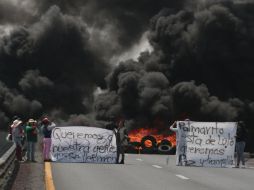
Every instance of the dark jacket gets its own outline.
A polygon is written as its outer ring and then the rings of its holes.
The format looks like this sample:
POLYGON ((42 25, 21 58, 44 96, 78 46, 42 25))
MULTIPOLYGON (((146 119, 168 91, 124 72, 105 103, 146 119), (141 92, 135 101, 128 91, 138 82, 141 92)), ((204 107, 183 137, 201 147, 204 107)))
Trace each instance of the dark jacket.
POLYGON ((37 128, 34 126, 27 125, 25 129, 26 131, 26 137, 28 142, 37 142, 37 128))
POLYGON ((238 125, 237 127, 236 138, 236 142, 242 142, 242 141, 246 142, 247 141, 247 137, 248 133, 247 130, 244 125, 238 125))
POLYGON ((42 127, 42 131, 44 138, 51 138, 51 136, 52 130, 48 130, 48 125, 43 125, 42 127))

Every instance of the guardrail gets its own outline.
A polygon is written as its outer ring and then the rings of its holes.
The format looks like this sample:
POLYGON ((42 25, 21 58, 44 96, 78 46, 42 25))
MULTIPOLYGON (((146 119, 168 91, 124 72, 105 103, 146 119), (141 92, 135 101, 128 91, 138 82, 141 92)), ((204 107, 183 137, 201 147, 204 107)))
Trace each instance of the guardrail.
POLYGON ((0 189, 6 189, 9 183, 10 179, 14 172, 15 166, 16 164, 14 163, 15 159, 15 145, 13 144, 9 149, 0 159, 0 189))

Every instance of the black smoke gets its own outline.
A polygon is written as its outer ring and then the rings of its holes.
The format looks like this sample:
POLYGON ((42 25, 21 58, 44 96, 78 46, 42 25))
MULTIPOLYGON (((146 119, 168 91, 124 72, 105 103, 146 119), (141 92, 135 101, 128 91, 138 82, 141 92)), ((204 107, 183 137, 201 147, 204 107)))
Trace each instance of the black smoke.
MULTIPOLYGON (((184 0, 178 1, 164 1, 157 2, 150 0, 146 1, 120 0, 103 1, 91 0, 84 1, 78 0, 69 1, 47 0, 38 1, 34 0, 0 0, 0 72, 1 92, 2 96, 0 100, 1 108, 1 120, 6 123, 14 114, 26 119, 43 115, 49 115, 63 123, 67 121, 84 121, 82 124, 95 119, 84 115, 93 111, 94 92, 98 87, 102 89, 107 88, 105 79, 112 66, 110 60, 126 51, 135 44, 149 27, 149 19, 165 6, 175 11, 180 10, 184 5, 184 0)), ((128 102, 118 98, 118 93, 126 97, 130 95, 129 91, 137 88, 128 82, 131 78, 124 74, 120 80, 121 90, 110 93, 110 98, 114 98, 111 103, 120 101, 121 105, 112 106, 111 111, 106 115, 110 116, 112 111, 116 116, 123 106, 128 106, 128 114, 132 117, 138 113, 128 102)), ((133 97, 132 102, 136 104, 137 98, 133 97)), ((137 79, 143 75, 137 74, 137 79)))
POLYGON ((150 39, 152 44, 163 52, 164 56, 161 61, 168 71, 167 76, 173 83, 177 83, 181 81, 185 81, 194 80, 199 83, 205 83, 211 93, 223 98, 236 97, 243 99, 253 99, 253 92, 249 91, 254 81, 253 74, 254 70, 252 65, 254 57, 252 53, 253 45, 253 16, 254 3, 244 4, 238 4, 228 3, 226 4, 213 4, 200 10, 183 10, 175 14, 164 11, 160 13, 152 19, 151 26, 152 29, 150 39))
POLYGON ((159 1, 149 0, 134 1, 130 0, 71 0, 44 0, 38 1, 30 0, 16 1, 0 0, 0 121, 6 124, 15 113, 24 119, 46 115, 63 124, 88 125, 92 123, 98 126, 102 126, 103 122, 113 118, 124 117, 130 121, 132 127, 156 127, 156 122, 160 121, 167 125, 174 120, 181 119, 188 117, 193 120, 210 121, 232 121, 243 120, 252 126, 254 94, 252 88, 254 83, 253 50, 254 38, 253 34, 254 5, 252 1, 241 1, 221 0, 215 1, 203 0, 187 1, 163 0, 159 1), (129 60, 113 65, 111 61, 114 56, 118 56, 127 51, 138 42, 146 31, 150 42, 153 52, 142 52, 137 60, 129 60), (102 93, 97 94, 98 86, 102 93))
POLYGON ((20 26, 13 25, 9 35, 3 35, 0 41, 0 60, 1 88, 1 93, 5 93, 1 103, 5 106, 6 110, 5 114, 10 117, 14 113, 27 118, 38 114, 36 112, 39 108, 41 112, 49 112, 53 109, 59 109, 66 113, 86 113, 90 111, 92 106, 93 93, 97 86, 105 87, 104 77, 109 68, 106 63, 96 56, 96 52, 93 52, 90 47, 89 36, 85 23, 80 19, 62 13, 58 6, 52 6, 42 15, 38 21, 28 26, 20 26))
MULTIPOLYGON (((152 53, 146 52, 141 53, 138 61, 128 61, 120 63, 108 76, 107 84, 109 88, 104 97, 109 96, 110 93, 115 92, 118 96, 114 106, 121 108, 117 115, 123 115, 134 122, 134 127, 143 127, 155 120, 159 117, 166 124, 175 120, 187 118, 199 121, 235 121, 242 120, 246 121, 248 126, 254 125, 251 117, 253 117, 253 106, 254 96, 252 88, 254 81, 254 70, 253 63, 254 59, 253 48, 253 37, 254 2, 250 1, 218 1, 214 2, 208 1, 196 1, 187 5, 178 11, 167 8, 163 9, 150 20, 149 33, 149 40, 155 50, 152 53)), ((102 94, 96 102, 100 102, 100 106, 96 107, 98 119, 105 118, 111 105, 109 107, 101 101, 102 94)), ((249 127, 251 136, 253 136, 253 128, 249 127)))

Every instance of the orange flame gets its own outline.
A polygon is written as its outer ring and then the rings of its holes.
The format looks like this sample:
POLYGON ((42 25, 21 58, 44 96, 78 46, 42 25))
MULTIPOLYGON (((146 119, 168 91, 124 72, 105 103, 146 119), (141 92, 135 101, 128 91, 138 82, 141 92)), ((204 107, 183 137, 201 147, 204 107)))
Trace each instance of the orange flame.
MULTIPOLYGON (((148 135, 153 136, 156 140, 158 145, 161 141, 165 139, 171 142, 171 143, 173 147, 176 146, 176 137, 175 133, 171 134, 172 135, 159 134, 158 129, 154 128, 141 128, 137 129, 130 131, 128 137, 129 135, 130 141, 131 142, 141 142, 142 138, 148 135)), ((152 146, 152 142, 148 140, 144 142, 147 147, 151 147, 152 146)))
POLYGON ((147 140, 144 142, 146 147, 152 147, 152 142, 149 140, 147 140))

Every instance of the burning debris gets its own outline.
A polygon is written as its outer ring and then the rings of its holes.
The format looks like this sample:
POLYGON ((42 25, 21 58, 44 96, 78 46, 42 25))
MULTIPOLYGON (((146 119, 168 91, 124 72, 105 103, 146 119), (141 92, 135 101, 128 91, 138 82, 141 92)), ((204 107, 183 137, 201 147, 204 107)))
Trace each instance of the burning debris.
POLYGON ((133 151, 136 150, 136 152, 149 153, 167 153, 165 154, 173 153, 175 149, 176 143, 176 135, 174 134, 165 134, 169 132, 165 132, 161 135, 157 128, 138 128, 140 129, 135 129, 129 132, 130 144, 132 147, 129 148, 129 151, 133 151))

